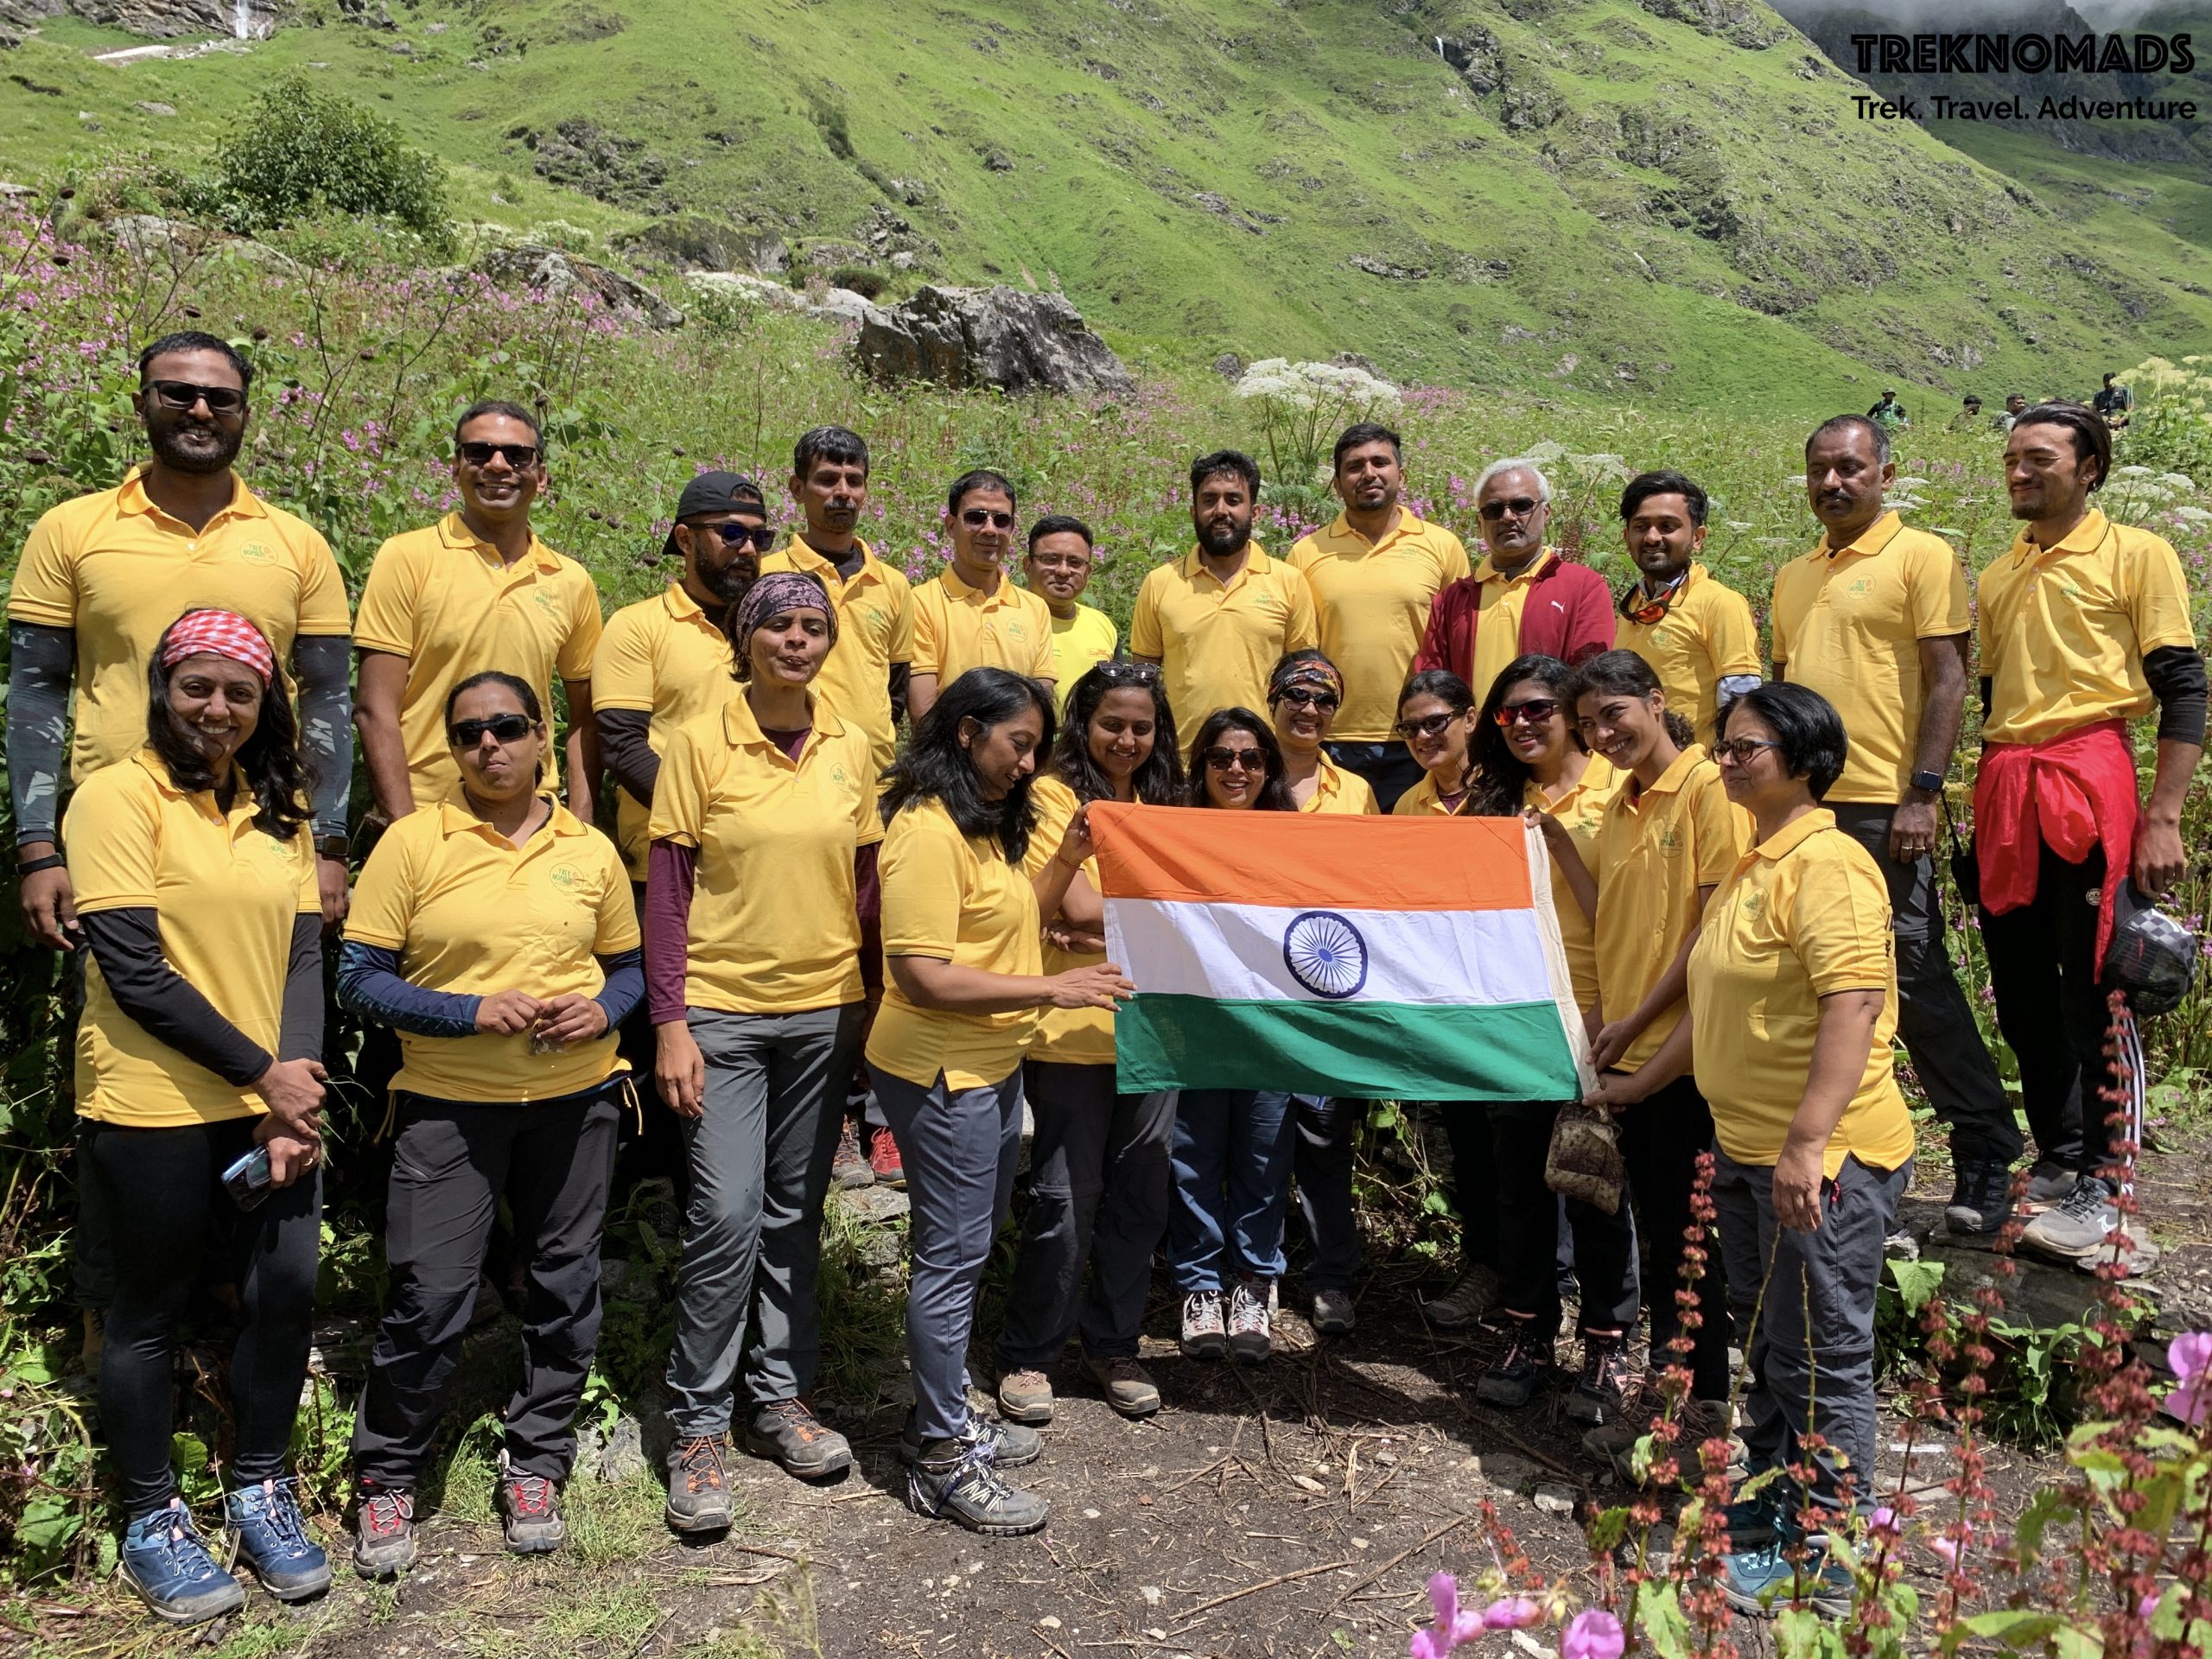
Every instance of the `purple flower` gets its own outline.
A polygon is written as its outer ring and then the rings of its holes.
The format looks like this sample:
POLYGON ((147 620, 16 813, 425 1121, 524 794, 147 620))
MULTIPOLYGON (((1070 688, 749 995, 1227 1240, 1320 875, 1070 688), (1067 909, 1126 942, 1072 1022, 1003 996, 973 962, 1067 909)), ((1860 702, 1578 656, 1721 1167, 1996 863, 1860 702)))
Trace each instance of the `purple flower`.
POLYGON ((1625 1649, 1624 1630, 1613 1613, 1602 1609, 1591 1609, 1577 1614, 1563 1631, 1560 1659, 1620 1659, 1625 1649))
POLYGON ((2212 1417, 2212 1333, 2196 1332, 2178 1336, 2169 1346, 2168 1361, 2180 1382, 2164 1402, 2167 1412, 2192 1428, 2202 1428, 2212 1417))
POLYGON ((1493 1603, 1481 1613, 1481 1629, 1488 1630, 1516 1630, 1529 1627, 1541 1622, 1543 1611, 1537 1603, 1525 1597, 1510 1597, 1493 1603))

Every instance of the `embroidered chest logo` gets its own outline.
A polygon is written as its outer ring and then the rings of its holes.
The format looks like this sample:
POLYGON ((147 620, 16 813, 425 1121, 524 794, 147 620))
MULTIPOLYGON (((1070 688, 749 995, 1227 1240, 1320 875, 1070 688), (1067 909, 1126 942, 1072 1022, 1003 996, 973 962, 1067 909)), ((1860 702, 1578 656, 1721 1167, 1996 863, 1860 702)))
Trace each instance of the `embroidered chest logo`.
POLYGON ((550 617, 558 613, 557 601, 552 593, 541 587, 533 589, 531 597, 533 603, 543 612, 550 617))
POLYGON ((563 864, 554 867, 549 873, 548 879, 554 887, 565 893, 575 896, 582 880, 582 874, 575 867, 563 864))
POLYGON ((236 556, 239 561, 256 565, 266 565, 273 563, 274 556, 266 545, 258 542, 248 542, 238 548, 236 556))
POLYGON ((1669 856, 1679 855, 1684 846, 1680 829, 1669 824, 1660 830, 1656 843, 1662 852, 1669 856))

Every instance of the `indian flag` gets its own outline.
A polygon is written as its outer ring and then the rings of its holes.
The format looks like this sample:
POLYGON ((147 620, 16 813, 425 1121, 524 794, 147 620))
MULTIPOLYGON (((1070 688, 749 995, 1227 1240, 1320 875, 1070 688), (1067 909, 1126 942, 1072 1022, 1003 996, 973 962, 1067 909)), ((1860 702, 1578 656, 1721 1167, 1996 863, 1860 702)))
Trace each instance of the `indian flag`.
POLYGON ((1108 953, 1138 988, 1116 1016, 1117 1088, 1126 1093, 1179 1088, 1274 1089, 1363 1098, 1526 1101, 1579 1099, 1590 1076, 1586 1042, 1552 906, 1549 861, 1538 832, 1516 819, 1316 815, 1096 804, 1090 816, 1103 892, 1108 953))

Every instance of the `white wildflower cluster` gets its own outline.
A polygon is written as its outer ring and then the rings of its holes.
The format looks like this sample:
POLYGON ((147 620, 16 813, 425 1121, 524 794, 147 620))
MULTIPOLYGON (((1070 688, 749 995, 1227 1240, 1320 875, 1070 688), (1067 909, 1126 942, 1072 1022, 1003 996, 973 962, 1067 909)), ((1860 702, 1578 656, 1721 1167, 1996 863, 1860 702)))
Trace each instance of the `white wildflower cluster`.
POLYGON ((2145 465, 2133 464, 2116 467, 2110 482, 2102 491, 2100 505, 2109 516, 2125 521, 2166 512, 2183 517, 2184 522, 2199 523, 2209 516, 2192 499, 2199 493, 2196 481, 2187 474, 2172 471, 2161 472, 2145 465))
POLYGON ((1352 365, 1310 361, 1294 363, 1284 358, 1262 359, 1249 365, 1235 386, 1239 398, 1271 400, 1291 410, 1334 410, 1349 405, 1359 410, 1363 419, 1395 412, 1402 406, 1402 396, 1395 387, 1363 369, 1352 365))

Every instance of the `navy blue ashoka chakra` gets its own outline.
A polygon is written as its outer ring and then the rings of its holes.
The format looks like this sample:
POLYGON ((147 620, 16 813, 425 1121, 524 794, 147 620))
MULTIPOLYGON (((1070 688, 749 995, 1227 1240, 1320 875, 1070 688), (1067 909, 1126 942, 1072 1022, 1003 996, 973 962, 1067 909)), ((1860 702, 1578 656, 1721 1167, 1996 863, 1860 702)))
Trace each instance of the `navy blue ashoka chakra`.
POLYGON ((1315 996, 1332 1001, 1350 998, 1363 988, 1369 972, 1369 953, 1363 937, 1347 918, 1333 911, 1313 910, 1294 915, 1286 929, 1282 946, 1285 964, 1297 983, 1315 996))

